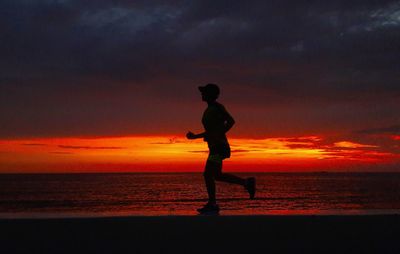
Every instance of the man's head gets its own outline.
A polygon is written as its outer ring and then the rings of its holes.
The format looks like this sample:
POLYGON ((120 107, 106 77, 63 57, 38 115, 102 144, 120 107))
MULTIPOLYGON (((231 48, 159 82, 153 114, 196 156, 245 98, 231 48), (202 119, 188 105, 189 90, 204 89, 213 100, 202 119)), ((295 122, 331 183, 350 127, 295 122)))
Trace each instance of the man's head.
POLYGON ((200 91, 201 92, 203 101, 215 101, 218 97, 220 93, 220 91, 219 87, 215 84, 213 84, 209 83, 204 86, 199 86, 198 88, 200 91))

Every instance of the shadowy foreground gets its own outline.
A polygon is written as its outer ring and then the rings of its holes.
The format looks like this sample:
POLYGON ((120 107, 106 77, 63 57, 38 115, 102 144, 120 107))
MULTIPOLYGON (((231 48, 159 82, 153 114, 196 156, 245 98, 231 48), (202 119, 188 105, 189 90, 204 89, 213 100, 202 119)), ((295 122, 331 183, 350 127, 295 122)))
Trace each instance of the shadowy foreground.
POLYGON ((193 216, 127 217, 93 218, 48 219, 8 219, 0 220, 1 236, 0 253, 188 253, 222 253, 226 254, 235 253, 388 253, 400 253, 399 237, 400 233, 400 215, 372 215, 370 216, 193 216))

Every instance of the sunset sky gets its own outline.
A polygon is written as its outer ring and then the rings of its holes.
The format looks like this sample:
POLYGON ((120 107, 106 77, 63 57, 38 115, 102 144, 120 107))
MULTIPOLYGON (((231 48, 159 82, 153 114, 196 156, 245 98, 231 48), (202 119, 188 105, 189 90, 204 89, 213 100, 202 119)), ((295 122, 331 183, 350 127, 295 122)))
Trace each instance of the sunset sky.
POLYGON ((2 0, 0 7, 0 172, 72 172, 201 171, 207 155, 207 145, 201 141, 188 141, 183 137, 187 131, 202 132, 201 115, 207 104, 202 102, 197 87, 206 83, 217 83, 221 88, 220 101, 235 118, 236 124, 228 135, 232 148, 232 158, 223 163, 228 171, 400 171, 400 3, 396 1, 338 0, 328 1, 178 1, 134 1, 40 0, 36 1, 2 0))

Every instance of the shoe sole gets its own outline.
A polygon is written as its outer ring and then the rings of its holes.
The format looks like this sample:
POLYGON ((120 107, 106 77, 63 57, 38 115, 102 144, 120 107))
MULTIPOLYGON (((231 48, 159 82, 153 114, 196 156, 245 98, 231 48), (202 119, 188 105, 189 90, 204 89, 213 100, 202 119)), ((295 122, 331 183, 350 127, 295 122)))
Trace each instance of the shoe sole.
POLYGON ((219 215, 219 211, 210 211, 206 212, 198 212, 199 214, 197 215, 219 215))

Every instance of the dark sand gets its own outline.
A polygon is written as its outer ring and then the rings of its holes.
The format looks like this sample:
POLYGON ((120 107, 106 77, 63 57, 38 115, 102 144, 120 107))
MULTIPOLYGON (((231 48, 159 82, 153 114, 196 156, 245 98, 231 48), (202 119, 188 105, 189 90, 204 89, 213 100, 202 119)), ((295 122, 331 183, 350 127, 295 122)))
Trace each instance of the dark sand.
POLYGON ((201 216, 139 217, 85 218, 57 219, 26 219, 0 220, 1 240, 0 253, 125 253, 227 253, 377 253, 400 253, 400 215, 371 215, 369 216, 201 216))

